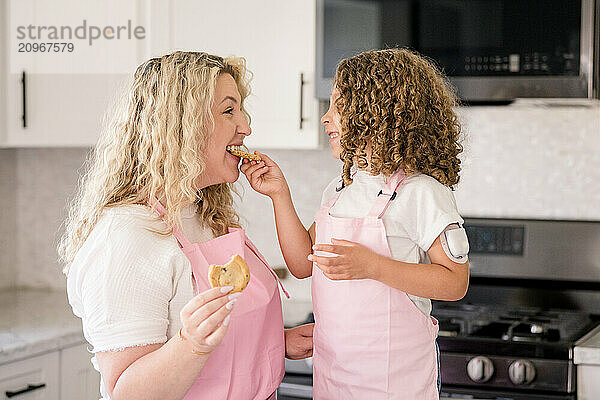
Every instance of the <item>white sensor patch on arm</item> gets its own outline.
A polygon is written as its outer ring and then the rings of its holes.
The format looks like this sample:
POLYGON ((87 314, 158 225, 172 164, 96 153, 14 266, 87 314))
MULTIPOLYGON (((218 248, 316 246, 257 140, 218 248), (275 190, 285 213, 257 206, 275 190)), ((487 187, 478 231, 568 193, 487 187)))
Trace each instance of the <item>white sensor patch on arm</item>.
POLYGON ((468 260, 469 244, 465 229, 457 224, 451 224, 446 227, 440 235, 440 240, 444 251, 450 260, 456 263, 464 263, 468 260))

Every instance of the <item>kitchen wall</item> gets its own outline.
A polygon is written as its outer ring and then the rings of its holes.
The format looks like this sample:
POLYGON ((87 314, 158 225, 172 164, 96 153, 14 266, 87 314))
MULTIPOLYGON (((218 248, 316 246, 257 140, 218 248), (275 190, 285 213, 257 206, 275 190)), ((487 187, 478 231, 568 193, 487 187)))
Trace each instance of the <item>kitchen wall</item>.
POLYGON ((0 149, 0 288, 5 287, 16 286, 16 242, 17 242, 15 233, 16 225, 16 180, 16 151, 7 149, 0 149))
MULTIPOLYGON (((472 217, 481 216, 600 220, 600 106, 597 102, 587 106, 526 102, 504 107, 472 107, 459 110, 465 131, 463 173, 455 194, 461 214, 472 217)), ((0 149, 0 239, 0 287, 18 286, 64 288, 66 282, 56 259, 56 245, 68 198, 75 190, 78 173, 89 149, 0 149)), ((322 190, 338 171, 339 163, 331 158, 327 146, 321 150, 299 151, 282 150, 266 152, 281 165, 292 188, 294 202, 304 225, 310 224, 319 205, 322 190)), ((252 191, 242 177, 240 191, 244 196, 239 207, 250 237, 274 266, 284 265, 277 245, 270 200, 252 191)), ((292 282, 292 293, 297 297, 308 297, 307 283, 292 282)))

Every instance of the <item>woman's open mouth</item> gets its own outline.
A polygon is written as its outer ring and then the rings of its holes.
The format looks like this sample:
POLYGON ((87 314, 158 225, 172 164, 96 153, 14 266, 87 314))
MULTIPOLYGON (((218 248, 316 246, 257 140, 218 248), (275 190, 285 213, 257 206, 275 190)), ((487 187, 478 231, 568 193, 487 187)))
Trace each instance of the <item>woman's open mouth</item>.
POLYGON ((243 151, 248 152, 248 148, 244 145, 229 145, 227 146, 226 147, 226 151, 231 154, 232 154, 233 156, 232 151, 243 151))
POLYGON ((242 158, 235 154, 232 152, 239 151, 244 151, 244 149, 248 149, 243 145, 229 145, 227 146, 226 147, 226 152, 231 159, 235 159, 236 163, 239 163, 241 159, 242 158))

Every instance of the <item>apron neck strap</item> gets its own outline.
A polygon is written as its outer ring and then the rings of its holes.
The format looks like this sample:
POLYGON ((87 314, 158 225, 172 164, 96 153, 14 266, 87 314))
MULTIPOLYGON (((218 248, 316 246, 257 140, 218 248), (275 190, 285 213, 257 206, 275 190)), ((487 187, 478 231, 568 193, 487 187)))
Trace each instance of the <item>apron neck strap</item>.
MULTIPOLYGON (((343 181, 343 178, 341 178, 338 183, 338 184, 335 189, 336 191, 335 195, 326 203, 324 205, 325 208, 329 211, 335 204, 341 195, 343 190, 345 187, 345 185, 343 181)), ((351 175, 351 179, 355 176, 358 171, 354 171, 351 175)))
MULTIPOLYGON (((173 231, 173 235, 178 242, 181 248, 189 248, 192 244, 187 239, 183 233, 176 224, 172 227, 173 231)), ((165 216, 166 210, 162 204, 155 198, 153 199, 149 199, 148 204, 154 209, 158 212, 160 218, 164 221, 166 220, 165 216)))
POLYGON ((373 205, 370 211, 367 215, 370 217, 382 218, 381 217, 384 213, 388 207, 389 203, 395 199, 397 194, 396 192, 401 183, 406 179, 406 175, 402 169, 400 169, 391 175, 386 184, 383 188, 379 193, 376 200, 373 205))

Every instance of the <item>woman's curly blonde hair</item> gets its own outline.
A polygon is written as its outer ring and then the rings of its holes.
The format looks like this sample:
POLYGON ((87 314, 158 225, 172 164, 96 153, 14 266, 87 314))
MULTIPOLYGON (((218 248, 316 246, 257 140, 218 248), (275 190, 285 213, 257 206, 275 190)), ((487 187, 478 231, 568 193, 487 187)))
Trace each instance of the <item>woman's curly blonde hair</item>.
POLYGON ((215 236, 227 233, 227 227, 239 227, 239 217, 233 207, 233 186, 227 182, 203 188, 200 194, 193 184, 206 168, 204 152, 214 125, 211 109, 217 79, 220 74, 227 73, 233 76, 242 99, 242 110, 249 121, 249 115, 243 107, 244 100, 250 93, 249 81, 252 75, 247 71, 244 58, 223 58, 205 53, 177 51, 145 62, 138 67, 128 88, 115 108, 110 122, 87 160, 87 171, 81 180, 78 192, 71 206, 66 223, 66 231, 59 246, 59 253, 66 274, 70 264, 94 227, 105 208, 136 204, 147 204, 148 200, 160 197, 166 211, 165 218, 170 234, 182 210, 195 202, 200 206, 198 216, 201 223, 210 228, 215 236))
POLYGON ((339 92, 335 105, 340 115, 343 134, 340 141, 342 150, 341 158, 344 163, 342 177, 346 186, 352 183, 350 171, 355 162, 359 169, 369 168, 371 174, 389 176, 402 167, 407 175, 420 172, 431 176, 450 188, 459 182, 460 161, 457 155, 463 150, 458 138, 461 128, 453 108, 459 104, 454 91, 434 65, 414 52, 406 49, 388 49, 365 52, 343 60, 337 66, 334 83, 339 92), (372 154, 368 161, 367 151, 372 154))

